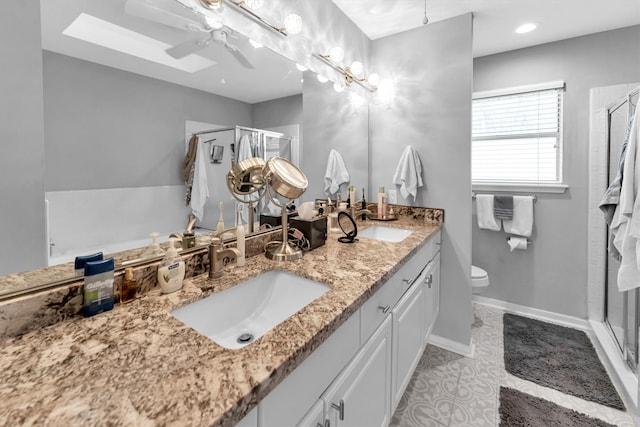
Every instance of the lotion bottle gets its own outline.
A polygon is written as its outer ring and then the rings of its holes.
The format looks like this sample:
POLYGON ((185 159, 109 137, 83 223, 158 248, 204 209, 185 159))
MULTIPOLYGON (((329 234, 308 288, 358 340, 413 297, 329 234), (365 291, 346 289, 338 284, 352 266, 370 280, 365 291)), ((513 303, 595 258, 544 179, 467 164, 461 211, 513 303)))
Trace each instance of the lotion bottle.
POLYGON ((158 270, 158 282, 163 294, 174 292, 182 288, 182 285, 185 274, 185 264, 174 246, 176 239, 174 238, 170 238, 170 245, 162 262, 158 270))
POLYGON ((380 186, 379 189, 377 197, 377 214, 378 218, 383 218, 384 214, 384 201, 385 191, 383 186, 380 186))
POLYGON ((242 220, 241 211, 241 204, 238 207, 237 217, 236 238, 237 251, 238 249, 239 253, 237 257, 236 263, 239 268, 245 265, 245 228, 242 220))

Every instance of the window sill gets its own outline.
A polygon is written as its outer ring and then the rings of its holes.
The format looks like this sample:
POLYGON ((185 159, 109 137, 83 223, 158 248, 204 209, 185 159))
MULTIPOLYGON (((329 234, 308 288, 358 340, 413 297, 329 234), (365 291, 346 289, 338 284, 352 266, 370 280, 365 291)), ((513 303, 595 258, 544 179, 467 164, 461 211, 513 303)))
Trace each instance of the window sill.
POLYGON ((565 184, 540 184, 522 183, 485 182, 481 183, 472 183, 472 191, 513 192, 540 193, 553 193, 560 194, 565 192, 570 187, 565 184))

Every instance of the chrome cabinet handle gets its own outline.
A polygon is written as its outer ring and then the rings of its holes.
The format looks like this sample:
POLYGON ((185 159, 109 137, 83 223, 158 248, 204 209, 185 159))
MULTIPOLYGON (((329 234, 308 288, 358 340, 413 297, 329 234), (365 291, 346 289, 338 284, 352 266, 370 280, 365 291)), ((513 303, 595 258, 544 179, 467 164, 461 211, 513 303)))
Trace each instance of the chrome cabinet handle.
POLYGON ((339 406, 334 403, 331 403, 331 407, 334 409, 338 410, 340 420, 344 420, 344 400, 340 400, 339 406))
POLYGON ((425 280, 425 284, 427 284, 429 288, 431 288, 433 281, 433 274, 430 274, 425 280))
POLYGON ((385 314, 390 310, 391 306, 389 305, 384 306, 380 305, 379 304, 378 309, 379 309, 385 314))
POLYGON ((407 283, 408 286, 411 286, 415 280, 415 278, 413 279, 402 279, 402 282, 407 283))

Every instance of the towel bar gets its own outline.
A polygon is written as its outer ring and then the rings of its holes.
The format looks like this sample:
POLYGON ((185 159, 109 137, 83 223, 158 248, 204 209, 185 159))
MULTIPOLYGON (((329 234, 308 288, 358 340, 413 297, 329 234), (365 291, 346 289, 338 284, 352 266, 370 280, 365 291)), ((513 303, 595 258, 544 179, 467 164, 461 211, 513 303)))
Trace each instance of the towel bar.
MULTIPOLYGON (((529 194, 528 196, 532 197, 532 198, 534 202, 534 204, 537 200, 537 196, 534 194, 529 194)), ((475 199, 477 195, 475 192, 473 193, 472 194, 472 199, 475 199)), ((484 193, 482 194, 486 194, 488 193, 484 193)))

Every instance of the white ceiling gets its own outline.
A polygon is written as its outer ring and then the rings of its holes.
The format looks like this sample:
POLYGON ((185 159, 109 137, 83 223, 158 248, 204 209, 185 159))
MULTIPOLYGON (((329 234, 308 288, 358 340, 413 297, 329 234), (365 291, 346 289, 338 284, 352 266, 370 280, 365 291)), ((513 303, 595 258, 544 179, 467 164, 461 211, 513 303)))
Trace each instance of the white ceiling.
MULTIPOLYGON (((640 0, 427 0, 427 12, 430 22, 436 22, 466 13, 472 12, 474 17, 473 30, 473 55, 477 57, 583 35, 640 24, 640 0), (515 34, 513 29, 525 22, 535 22, 540 25, 534 32, 522 35, 515 34)), ((332 0, 369 38, 375 39, 423 26, 425 0, 332 0)))

